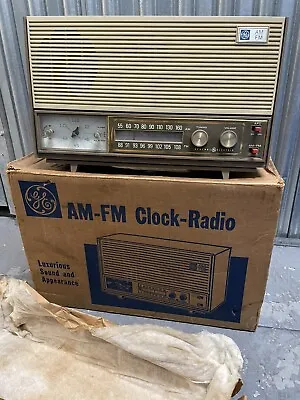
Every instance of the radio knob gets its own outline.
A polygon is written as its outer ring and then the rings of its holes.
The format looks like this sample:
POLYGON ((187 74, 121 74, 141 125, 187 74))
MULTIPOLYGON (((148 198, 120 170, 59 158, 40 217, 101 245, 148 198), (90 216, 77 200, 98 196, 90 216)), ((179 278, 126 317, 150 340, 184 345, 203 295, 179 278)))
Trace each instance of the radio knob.
POLYGON ((227 148, 231 148, 235 146, 237 144, 238 138, 235 132, 230 130, 225 130, 220 136, 220 142, 223 147, 227 148))
POLYGON ((191 136, 191 141, 194 146, 198 147, 202 147, 206 145, 208 141, 208 135, 206 131, 202 130, 197 130, 193 132, 191 136))
POLYGON ((44 129, 42 135, 44 138, 51 137, 54 132, 54 130, 52 128, 48 127, 44 129))

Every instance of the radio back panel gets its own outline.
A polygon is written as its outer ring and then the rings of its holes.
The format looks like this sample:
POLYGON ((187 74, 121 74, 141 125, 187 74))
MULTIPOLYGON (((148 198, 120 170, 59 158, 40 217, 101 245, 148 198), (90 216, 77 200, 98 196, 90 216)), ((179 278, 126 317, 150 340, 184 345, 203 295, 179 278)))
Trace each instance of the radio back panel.
POLYGON ((149 237, 123 234, 116 234, 98 239, 98 250, 101 274, 101 287, 102 291, 127 298, 134 298, 155 303, 165 304, 170 306, 197 311, 210 311, 224 302, 229 261, 231 249, 227 247, 209 245, 198 243, 189 243, 149 237), (186 285, 183 283, 182 276, 185 276, 186 285))
POLYGON ((51 159, 59 158, 68 161, 90 161, 113 164, 146 162, 159 164, 169 156, 168 163, 195 167, 199 158, 201 165, 212 165, 212 161, 220 165, 252 168, 264 164, 268 153, 269 135, 274 107, 281 58, 285 19, 281 17, 27 17, 27 37, 32 96, 36 127, 37 153, 51 159))

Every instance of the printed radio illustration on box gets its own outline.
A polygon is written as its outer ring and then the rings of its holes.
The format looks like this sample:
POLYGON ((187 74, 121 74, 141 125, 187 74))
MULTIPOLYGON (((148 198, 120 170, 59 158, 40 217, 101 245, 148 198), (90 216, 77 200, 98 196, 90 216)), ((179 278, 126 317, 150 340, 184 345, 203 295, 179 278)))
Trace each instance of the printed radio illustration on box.
POLYGON ((173 240, 126 234, 114 234, 109 236, 99 237, 97 241, 101 279, 101 291, 121 297, 139 299, 153 303, 165 304, 170 306, 193 311, 211 311, 223 303, 226 296, 227 278, 231 252, 231 248, 206 244, 173 240))

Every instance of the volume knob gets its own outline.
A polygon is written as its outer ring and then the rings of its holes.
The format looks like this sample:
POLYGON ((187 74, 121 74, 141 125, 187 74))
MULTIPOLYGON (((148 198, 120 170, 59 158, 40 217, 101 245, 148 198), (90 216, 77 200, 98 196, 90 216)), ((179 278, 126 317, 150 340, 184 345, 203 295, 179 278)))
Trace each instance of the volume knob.
POLYGON ((194 146, 198 147, 202 147, 206 145, 208 141, 208 135, 206 131, 202 130, 197 130, 193 132, 191 136, 191 141, 194 146))
POLYGON ((225 130, 220 136, 220 142, 223 147, 227 148, 231 148, 235 146, 237 144, 238 138, 235 132, 230 130, 225 130))

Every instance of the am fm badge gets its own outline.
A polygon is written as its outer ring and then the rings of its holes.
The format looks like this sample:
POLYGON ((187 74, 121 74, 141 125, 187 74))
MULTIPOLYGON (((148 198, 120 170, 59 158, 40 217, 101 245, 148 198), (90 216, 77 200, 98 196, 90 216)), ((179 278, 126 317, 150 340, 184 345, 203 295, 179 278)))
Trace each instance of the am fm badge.
POLYGON ((251 44, 266 44, 268 43, 269 31, 269 27, 238 27, 237 30, 237 35, 236 39, 237 43, 244 44, 250 43, 251 44))

